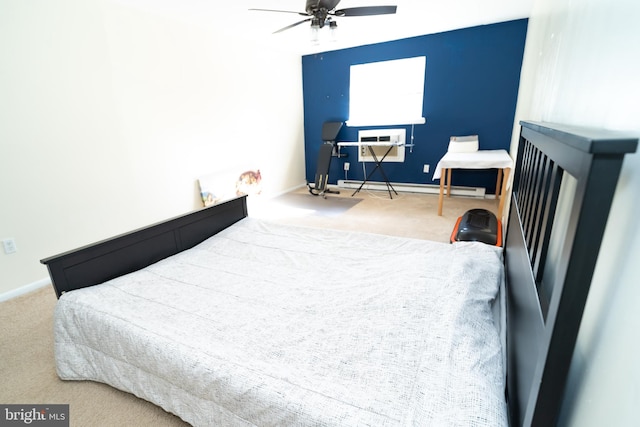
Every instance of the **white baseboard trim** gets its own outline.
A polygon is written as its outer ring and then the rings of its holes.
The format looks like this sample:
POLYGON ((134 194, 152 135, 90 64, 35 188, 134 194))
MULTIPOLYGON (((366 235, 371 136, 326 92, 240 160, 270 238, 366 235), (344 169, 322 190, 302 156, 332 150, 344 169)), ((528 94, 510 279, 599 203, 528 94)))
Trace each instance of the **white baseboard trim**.
POLYGON ((296 191, 302 188, 304 188, 308 185, 306 183, 302 183, 298 185, 284 190, 285 191, 278 192, 272 195, 271 198, 275 198, 293 191, 296 191))
MULTIPOLYGON (((391 183, 395 190, 399 192, 408 192, 434 194, 439 194, 439 185, 425 184, 401 183, 391 183)), ((463 187, 453 186, 451 189, 451 195, 484 198, 485 196, 485 188, 481 187, 463 187)), ((383 182, 368 181, 363 187, 362 190, 387 190, 386 184, 383 182)), ((362 181, 348 180, 338 180, 338 187, 356 189, 362 184, 362 181)))
POLYGON ((13 290, 0 294, 0 302, 7 301, 37 290, 43 287, 51 285, 51 281, 48 277, 37 281, 30 284, 25 285, 13 290))

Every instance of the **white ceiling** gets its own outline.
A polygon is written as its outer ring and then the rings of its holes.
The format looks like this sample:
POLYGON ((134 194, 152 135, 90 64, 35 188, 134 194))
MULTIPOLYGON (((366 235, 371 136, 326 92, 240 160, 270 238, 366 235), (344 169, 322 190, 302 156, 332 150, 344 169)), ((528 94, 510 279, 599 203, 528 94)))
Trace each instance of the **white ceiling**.
POLYGON ((250 8, 272 9, 304 12, 305 0, 113 0, 120 3, 155 13, 169 15, 192 24, 213 29, 229 40, 246 39, 275 49, 287 51, 302 55, 410 37, 528 17, 534 0, 342 0, 337 9, 352 7, 383 5, 397 5, 397 13, 393 15, 336 18, 338 25, 337 41, 330 40, 329 28, 322 29, 320 42, 310 42, 310 24, 305 23, 278 34, 271 34, 275 31, 306 18, 292 13, 284 13, 249 11, 250 8))

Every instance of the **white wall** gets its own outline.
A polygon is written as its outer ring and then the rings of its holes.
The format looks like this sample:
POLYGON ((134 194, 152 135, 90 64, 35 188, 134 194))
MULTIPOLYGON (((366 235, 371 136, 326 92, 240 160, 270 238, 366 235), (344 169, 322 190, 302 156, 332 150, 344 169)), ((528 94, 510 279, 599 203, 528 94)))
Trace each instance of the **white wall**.
MULTIPOLYGON (((517 120, 528 119, 630 131, 640 136, 640 26, 640 2, 633 0, 536 0, 529 26, 516 116, 517 120)), ((614 200, 584 317, 572 366, 567 398, 564 402, 560 425, 587 427, 637 425, 640 402, 640 365, 636 359, 640 351, 639 329, 640 287, 637 282, 640 275, 640 230, 637 219, 640 206, 640 153, 626 157, 614 200)), ((514 134, 514 146, 518 137, 514 134)))
POLYGON ((108 0, 1 0, 0 15, 0 239, 15 238, 19 252, 7 256, 0 248, 0 295, 48 276, 45 268, 38 263, 41 258, 199 208, 197 177, 214 172, 237 174, 246 170, 260 168, 263 178, 263 192, 268 196, 282 192, 304 183, 304 158, 301 57, 257 48, 218 35, 213 24, 209 28, 186 24, 169 16, 154 15, 108 0))

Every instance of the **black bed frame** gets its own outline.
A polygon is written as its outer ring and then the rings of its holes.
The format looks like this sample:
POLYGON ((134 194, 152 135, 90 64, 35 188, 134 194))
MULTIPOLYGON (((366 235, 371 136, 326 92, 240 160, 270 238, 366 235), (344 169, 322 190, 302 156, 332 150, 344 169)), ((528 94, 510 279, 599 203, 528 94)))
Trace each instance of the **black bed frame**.
POLYGON ((508 380, 507 389, 512 426, 551 426, 556 424, 584 308, 624 156, 636 150, 639 139, 611 132, 552 124, 521 122, 521 128, 506 239, 505 260, 507 284, 507 314, 508 380), (563 206, 571 206, 564 221, 554 230, 554 224, 565 174, 575 177, 575 189, 572 194, 563 194, 563 206), (557 257, 547 258, 555 236, 563 236, 557 243, 557 257))
MULTIPOLYGON (((507 397, 511 426, 552 426, 557 422, 573 352, 596 261, 624 156, 637 150, 638 139, 616 133, 544 123, 522 122, 505 245, 505 267, 507 283, 507 397), (562 239, 556 239, 553 226, 559 200, 570 197, 570 210, 562 224, 562 239), (575 190, 569 196, 561 195, 563 178, 567 173, 575 179, 575 190), (560 255, 548 258, 549 248, 555 245, 560 255), (553 265, 553 274, 544 274, 546 265, 553 265)), ((91 245, 41 260, 47 266, 57 296, 72 290, 94 285, 139 269, 193 246, 247 216, 246 197, 241 197, 91 245)))
POLYGON ((143 268, 165 258, 192 247, 247 216, 246 195, 222 203, 180 216, 130 232, 70 251, 41 260, 47 266, 52 283, 58 298, 64 293, 72 290, 95 285, 143 268))

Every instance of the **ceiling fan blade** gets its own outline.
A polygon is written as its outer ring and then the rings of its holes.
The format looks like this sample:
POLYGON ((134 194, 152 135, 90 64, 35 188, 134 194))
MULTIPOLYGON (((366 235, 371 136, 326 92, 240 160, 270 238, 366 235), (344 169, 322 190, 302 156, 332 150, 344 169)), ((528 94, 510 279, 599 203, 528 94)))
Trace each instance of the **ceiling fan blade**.
POLYGON ((309 16, 307 13, 303 12, 299 12, 283 10, 263 9, 254 8, 250 8, 249 11, 257 11, 270 12, 289 13, 297 14, 303 16, 309 16))
POLYGON ((336 16, 343 16, 347 17, 352 16, 370 16, 374 15, 395 14, 398 6, 370 6, 368 7, 358 7, 348 8, 337 10, 333 13, 336 16))
POLYGON ((311 21, 314 18, 308 18, 303 20, 302 20, 295 23, 282 28, 274 32, 273 34, 279 33, 299 25, 303 23, 311 21))

